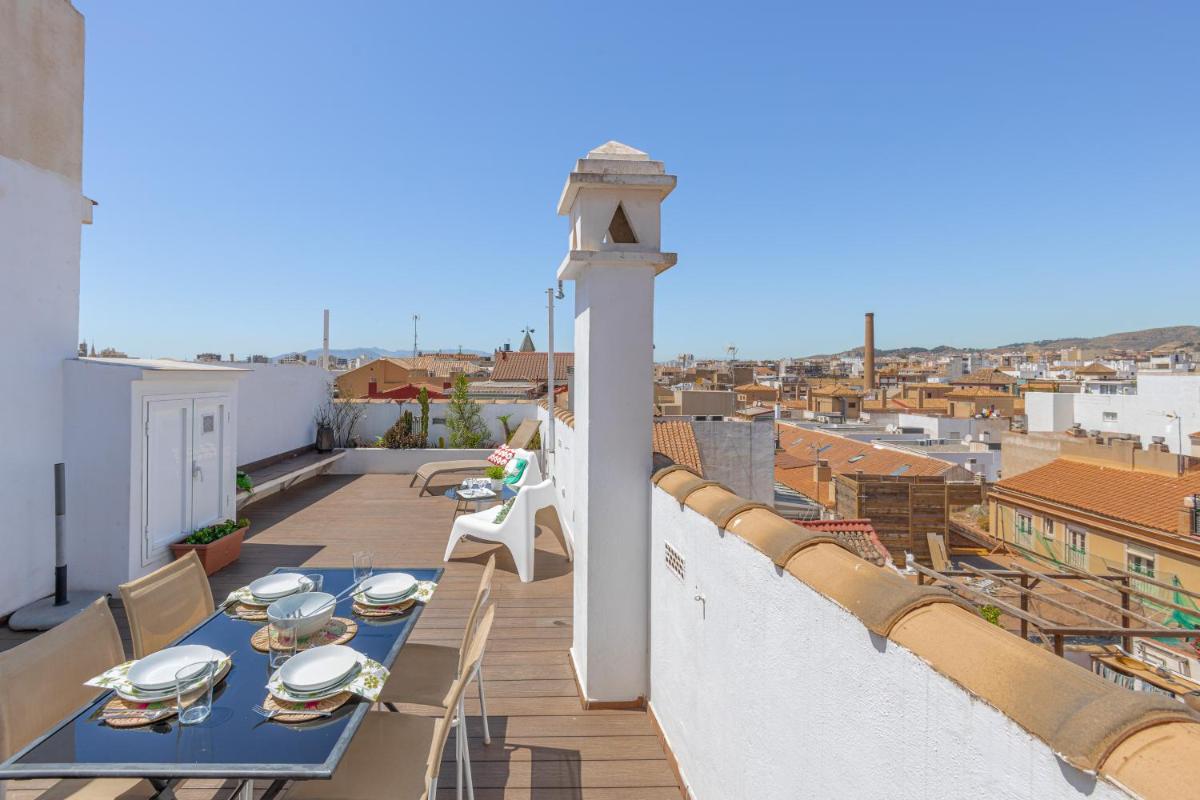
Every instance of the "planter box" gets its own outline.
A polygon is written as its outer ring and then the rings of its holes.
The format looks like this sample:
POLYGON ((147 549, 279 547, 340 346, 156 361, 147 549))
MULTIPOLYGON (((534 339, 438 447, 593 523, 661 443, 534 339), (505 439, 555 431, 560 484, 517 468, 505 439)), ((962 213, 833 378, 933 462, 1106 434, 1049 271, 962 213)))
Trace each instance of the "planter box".
POLYGON ((223 537, 209 544, 201 545, 178 543, 170 545, 173 556, 177 559, 185 555, 190 551, 195 551, 201 562, 206 574, 210 576, 239 558, 244 538, 250 526, 246 525, 223 537))

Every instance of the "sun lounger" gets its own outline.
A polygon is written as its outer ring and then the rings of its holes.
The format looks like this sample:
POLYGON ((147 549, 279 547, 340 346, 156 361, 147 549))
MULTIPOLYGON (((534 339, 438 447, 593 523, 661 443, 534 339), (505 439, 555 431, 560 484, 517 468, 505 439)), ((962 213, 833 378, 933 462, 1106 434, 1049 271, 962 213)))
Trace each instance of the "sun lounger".
MULTIPOLYGON (((481 477, 484 470, 491 465, 486 459, 462 459, 427 463, 418 469, 410 482, 410 487, 415 486, 419 480, 423 482, 418 496, 423 496, 433 479, 445 475, 456 475, 460 481, 463 477, 481 477)), ((526 450, 540 427, 537 418, 523 420, 508 441, 508 446, 515 450, 526 450)))

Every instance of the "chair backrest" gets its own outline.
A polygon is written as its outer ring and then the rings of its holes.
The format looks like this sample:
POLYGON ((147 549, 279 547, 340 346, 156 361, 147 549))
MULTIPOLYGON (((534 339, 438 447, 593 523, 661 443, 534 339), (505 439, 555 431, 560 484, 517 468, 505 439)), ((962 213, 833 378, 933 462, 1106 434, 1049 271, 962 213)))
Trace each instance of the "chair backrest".
POLYGON ((514 449, 527 449, 532 441, 534 436, 539 430, 539 421, 535 418, 527 418, 521 422, 507 442, 508 446, 514 449))
POLYGON ((490 595, 495 568, 495 555, 488 558, 483 572, 472 607, 468 616, 461 646, 460 647, 459 668, 460 672, 473 636, 480 611, 490 595))
MULTIPOLYGON (((459 674, 444 699, 446 710, 435 731, 427 759, 426 784, 428 795, 433 796, 433 788, 440 774, 442 757, 454 717, 459 711, 458 707, 466 686, 482 659, 484 651, 495 617, 495 605, 485 611, 466 651, 466 658, 462 661, 459 674)), ((463 717, 458 724, 466 726, 467 722, 463 717)))
POLYGON ((513 488, 518 488, 527 485, 543 481, 543 475, 540 467, 540 463, 536 451, 517 449, 514 458, 521 458, 527 461, 526 467, 519 480, 512 484, 513 488))
POLYGON ((139 579, 123 584, 119 588, 129 622, 135 658, 142 658, 169 645, 213 612, 214 603, 209 582, 199 559, 193 551, 187 555, 139 579))
POLYGON ((106 597, 101 597, 69 620, 36 637, 0 654, 0 762, 7 759, 69 713, 96 697, 104 690, 84 685, 85 681, 125 661, 124 649, 106 597))
POLYGON ((552 479, 547 479, 535 484, 528 484, 517 488, 517 494, 510 512, 500 524, 502 528, 510 524, 517 524, 518 519, 522 525, 530 526, 534 525, 536 513, 541 509, 556 503, 554 483, 552 479))

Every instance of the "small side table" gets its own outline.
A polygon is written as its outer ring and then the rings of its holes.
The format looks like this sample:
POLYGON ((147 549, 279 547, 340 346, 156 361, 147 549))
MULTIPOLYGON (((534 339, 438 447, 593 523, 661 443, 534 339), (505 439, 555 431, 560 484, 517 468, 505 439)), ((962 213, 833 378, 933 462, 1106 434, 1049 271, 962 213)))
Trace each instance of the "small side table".
POLYGON ((482 510, 482 501, 493 500, 498 498, 497 493, 490 489, 486 489, 487 494, 469 497, 463 497, 460 493, 464 488, 460 486, 454 486, 445 491, 444 496, 456 502, 452 520, 461 514, 468 512, 473 503, 475 511, 482 510))

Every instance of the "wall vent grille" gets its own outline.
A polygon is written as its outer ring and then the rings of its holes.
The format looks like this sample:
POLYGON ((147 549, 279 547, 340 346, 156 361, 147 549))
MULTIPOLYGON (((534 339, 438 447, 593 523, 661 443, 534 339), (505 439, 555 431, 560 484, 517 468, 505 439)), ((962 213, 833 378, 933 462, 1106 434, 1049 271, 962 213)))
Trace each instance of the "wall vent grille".
POLYGON ((664 542, 665 560, 667 569, 678 578, 681 582, 685 580, 685 559, 671 544, 664 542))

